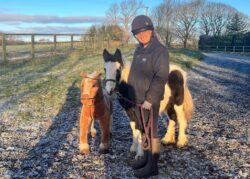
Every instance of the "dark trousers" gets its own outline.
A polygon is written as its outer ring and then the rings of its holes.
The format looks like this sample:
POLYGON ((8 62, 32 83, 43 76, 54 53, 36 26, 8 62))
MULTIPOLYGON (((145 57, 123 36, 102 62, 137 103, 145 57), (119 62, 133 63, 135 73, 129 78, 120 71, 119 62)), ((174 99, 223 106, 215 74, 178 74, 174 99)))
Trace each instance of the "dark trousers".
MULTIPOLYGON (((153 138, 158 138, 158 121, 159 109, 159 105, 154 105, 152 106, 153 116, 153 138)), ((135 117, 136 129, 138 129, 143 133, 144 133, 144 129, 143 126, 141 113, 140 108, 136 106, 136 107, 133 108, 134 114, 135 112, 135 117)), ((148 123, 150 112, 150 110, 147 110, 143 109, 144 117, 146 121, 146 123, 148 123)))

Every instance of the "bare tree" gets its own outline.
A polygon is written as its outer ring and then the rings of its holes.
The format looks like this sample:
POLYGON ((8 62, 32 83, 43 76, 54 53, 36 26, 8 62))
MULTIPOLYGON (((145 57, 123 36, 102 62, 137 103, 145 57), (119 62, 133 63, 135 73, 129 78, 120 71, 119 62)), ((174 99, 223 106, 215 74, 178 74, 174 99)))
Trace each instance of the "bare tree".
POLYGON ((239 12, 235 12, 231 18, 230 16, 230 19, 228 23, 227 22, 226 30, 228 34, 233 34, 244 33, 248 30, 246 30, 247 26, 247 17, 243 14, 239 12))
POLYGON ((120 13, 119 5, 116 3, 112 4, 111 5, 107 11, 106 10, 106 15, 108 22, 108 24, 118 24, 119 22, 119 11, 120 13))
POLYGON ((170 45, 173 37, 173 33, 175 24, 174 20, 175 16, 175 13, 177 5, 178 0, 164 0, 159 6, 155 7, 152 11, 152 16, 156 29, 156 30, 163 40, 164 38, 167 45, 170 45))
POLYGON ((229 20, 232 15, 236 10, 228 5, 221 3, 210 3, 210 5, 213 10, 213 14, 211 16, 211 23, 212 33, 214 36, 218 36, 222 35, 225 31, 226 30, 226 26, 229 20))
POLYGON ((200 27, 201 33, 206 35, 210 35, 210 34, 212 30, 211 24, 212 22, 213 13, 213 9, 211 5, 210 6, 210 1, 209 3, 205 2, 202 5, 201 9, 200 20, 200 27))
POLYGON ((176 25, 175 32, 178 38, 182 41, 184 48, 186 48, 188 40, 189 40, 194 36, 195 32, 195 27, 198 21, 199 15, 199 11, 201 3, 200 1, 195 0, 190 2, 180 4, 177 10, 175 22, 176 25))
POLYGON ((144 7, 144 5, 142 1, 140 0, 124 0, 119 4, 112 4, 110 8, 106 13, 108 19, 112 21, 112 18, 114 21, 114 17, 118 17, 118 21, 115 21, 122 25, 122 26, 124 30, 124 40, 127 44, 130 38, 130 25, 132 21, 137 14, 139 9, 144 7), (118 10, 118 12, 117 13, 114 9, 118 10))

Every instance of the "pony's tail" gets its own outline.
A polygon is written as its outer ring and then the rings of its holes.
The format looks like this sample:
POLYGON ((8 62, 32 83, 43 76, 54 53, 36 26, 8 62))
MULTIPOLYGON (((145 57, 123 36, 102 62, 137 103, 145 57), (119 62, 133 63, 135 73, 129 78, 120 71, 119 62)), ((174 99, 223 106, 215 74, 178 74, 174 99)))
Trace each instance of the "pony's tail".
POLYGON ((193 112, 193 102, 192 97, 189 90, 188 86, 185 86, 184 91, 184 101, 183 108, 186 120, 190 120, 192 116, 193 112))

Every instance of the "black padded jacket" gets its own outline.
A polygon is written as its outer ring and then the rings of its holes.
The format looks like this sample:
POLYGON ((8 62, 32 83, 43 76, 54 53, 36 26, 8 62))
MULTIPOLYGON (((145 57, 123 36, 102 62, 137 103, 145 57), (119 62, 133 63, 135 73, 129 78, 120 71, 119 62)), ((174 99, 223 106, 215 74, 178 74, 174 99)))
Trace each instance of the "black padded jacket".
POLYGON ((165 84, 167 83, 169 72, 169 54, 167 48, 161 44, 155 34, 153 33, 150 41, 147 47, 145 49, 140 43, 137 47, 134 53, 133 61, 132 62, 129 76, 128 81, 129 88, 128 89, 128 95, 129 99, 137 103, 142 103, 146 100, 150 102, 151 104, 155 105, 159 105, 161 100, 163 99, 164 92, 165 88, 165 84))

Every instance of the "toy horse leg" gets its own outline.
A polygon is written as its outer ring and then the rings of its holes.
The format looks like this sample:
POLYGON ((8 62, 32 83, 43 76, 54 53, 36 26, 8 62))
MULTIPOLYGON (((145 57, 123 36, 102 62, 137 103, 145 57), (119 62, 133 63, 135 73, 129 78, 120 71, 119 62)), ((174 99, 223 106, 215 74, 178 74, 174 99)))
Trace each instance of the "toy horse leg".
POLYGON ((183 105, 177 106, 179 105, 174 105, 174 108, 176 112, 177 116, 177 118, 179 126, 179 132, 177 146, 178 148, 185 147, 183 146, 187 145, 188 141, 187 137, 185 133, 185 132, 187 125, 187 121, 185 117, 185 115, 183 109, 183 105))
POLYGON ((110 119, 111 115, 109 114, 107 115, 106 115, 102 118, 100 120, 100 125, 102 133, 100 148, 100 152, 101 154, 105 154, 109 152, 108 150, 109 146, 109 141, 110 129, 109 131, 110 127, 110 119))
POLYGON ((81 113, 80 124, 80 140, 79 138, 80 143, 79 146, 81 155, 82 154, 88 154, 90 152, 89 147, 87 136, 88 134, 88 129, 91 122, 91 118, 86 116, 89 116, 87 115, 86 115, 83 109, 82 109, 81 113))
POLYGON ((94 127, 94 119, 92 119, 91 122, 90 128, 90 132, 92 137, 95 137, 97 133, 96 129, 94 127))
POLYGON ((167 129, 167 132, 163 138, 162 138, 161 142, 166 145, 169 144, 174 144, 175 142, 175 128, 176 122, 174 120, 170 119, 169 122, 167 129))

